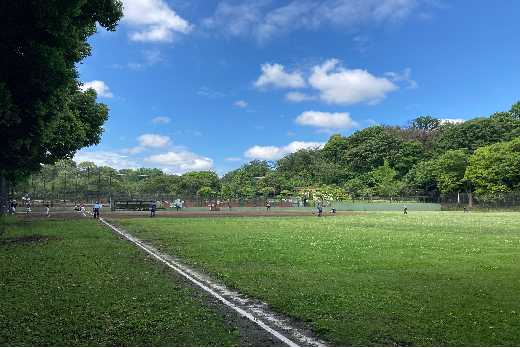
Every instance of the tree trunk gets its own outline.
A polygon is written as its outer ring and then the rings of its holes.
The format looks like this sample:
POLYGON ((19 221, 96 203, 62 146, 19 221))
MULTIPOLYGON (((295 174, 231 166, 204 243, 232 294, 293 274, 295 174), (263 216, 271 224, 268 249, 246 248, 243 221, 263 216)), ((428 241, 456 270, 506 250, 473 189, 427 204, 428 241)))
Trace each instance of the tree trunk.
POLYGON ((468 198, 468 204, 470 208, 473 208, 473 196, 472 189, 471 185, 466 185, 465 188, 468 198))

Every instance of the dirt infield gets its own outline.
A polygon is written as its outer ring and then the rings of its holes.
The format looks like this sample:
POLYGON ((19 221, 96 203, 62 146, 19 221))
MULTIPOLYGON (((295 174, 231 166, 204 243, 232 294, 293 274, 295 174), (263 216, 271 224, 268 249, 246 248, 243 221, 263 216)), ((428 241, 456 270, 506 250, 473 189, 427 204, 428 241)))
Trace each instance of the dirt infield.
MULTIPOLYGON (((318 217, 318 211, 308 211, 267 210, 219 211, 197 211, 183 210, 181 211, 158 211, 155 218, 229 218, 252 217, 318 217)), ((109 220, 113 220, 135 218, 150 218, 150 211, 123 211, 107 212, 101 211, 100 217, 109 220)), ((89 218, 93 218, 92 214, 89 210, 84 213, 76 211, 57 211, 50 213, 49 220, 75 220, 89 218)), ((328 212, 323 212, 323 217, 354 215, 365 215, 369 213, 353 212, 338 212, 334 213, 328 212)), ((25 218, 46 218, 44 212, 33 212, 29 213, 18 213, 15 215, 25 218)))

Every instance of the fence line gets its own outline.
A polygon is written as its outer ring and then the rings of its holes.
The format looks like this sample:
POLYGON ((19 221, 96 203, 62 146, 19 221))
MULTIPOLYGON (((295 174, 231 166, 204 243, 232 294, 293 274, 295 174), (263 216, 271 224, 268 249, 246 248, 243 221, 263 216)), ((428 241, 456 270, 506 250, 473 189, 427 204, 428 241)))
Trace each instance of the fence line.
MULTIPOLYGON (((96 191, 90 191, 76 196, 74 192, 47 193, 44 195, 30 196, 32 203, 36 205, 49 201, 55 205, 60 204, 70 205, 79 204, 92 204, 98 201, 108 205, 110 198, 112 203, 116 202, 137 201, 147 203, 151 200, 163 203, 184 203, 184 205, 204 207, 209 204, 217 204, 217 202, 231 203, 232 206, 264 206, 269 202, 273 207, 273 200, 277 203, 282 201, 287 204, 292 203, 296 206, 315 206, 317 202, 305 199, 297 195, 290 196, 274 195, 270 194, 251 197, 243 197, 237 196, 230 199, 224 199, 219 195, 213 195, 206 200, 201 196, 185 194, 153 194, 150 198, 148 194, 113 194, 111 198, 106 194, 100 194, 96 191)), ((470 198, 466 192, 442 194, 438 191, 417 192, 417 195, 385 197, 386 196, 358 197, 353 196, 334 203, 366 203, 370 202, 377 203, 434 203, 441 204, 444 209, 458 209, 464 206, 470 208, 470 198)), ((508 193, 490 193, 478 195, 471 194, 474 209, 487 210, 505 209, 520 210, 520 192, 510 192, 508 193)), ((14 197, 10 197, 9 186, 4 177, 0 174, 0 207, 8 208, 12 199, 21 202, 24 195, 27 199, 27 193, 15 193, 14 197)), ((2 209, 3 214, 6 209, 2 209)))

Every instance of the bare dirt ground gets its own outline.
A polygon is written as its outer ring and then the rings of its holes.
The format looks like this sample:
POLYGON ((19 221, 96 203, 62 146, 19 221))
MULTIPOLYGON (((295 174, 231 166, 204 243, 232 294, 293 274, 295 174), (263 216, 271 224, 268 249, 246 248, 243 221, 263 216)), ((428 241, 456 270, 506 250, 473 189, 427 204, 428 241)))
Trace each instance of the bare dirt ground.
MULTIPOLYGON (((155 218, 229 218, 252 217, 318 217, 318 211, 313 211, 261 210, 247 210, 241 211, 237 210, 215 211, 198 211, 183 210, 179 211, 157 211, 155 218)), ((150 211, 121 211, 109 212, 102 209, 100 213, 100 217, 110 221, 121 219, 138 218, 150 218, 151 214, 150 211)), ((75 211, 56 211, 49 214, 49 219, 54 220, 69 220, 86 219, 82 212, 75 211)), ((339 212, 333 213, 323 211, 323 217, 332 216, 359 215, 368 213, 348 212, 339 212)), ((45 218, 45 213, 41 212, 33 212, 29 213, 17 213, 18 216, 27 217, 40 217, 45 218)), ((90 211, 86 211, 88 217, 92 217, 90 211)))

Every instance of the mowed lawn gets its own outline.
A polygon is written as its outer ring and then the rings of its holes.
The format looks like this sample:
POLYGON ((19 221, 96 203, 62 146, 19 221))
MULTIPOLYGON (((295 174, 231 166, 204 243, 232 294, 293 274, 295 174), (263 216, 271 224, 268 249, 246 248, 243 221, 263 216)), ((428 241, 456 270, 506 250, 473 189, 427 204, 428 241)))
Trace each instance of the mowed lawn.
POLYGON ((296 218, 147 219, 119 220, 118 224, 126 230, 208 273, 222 279, 230 286, 250 295, 264 300, 278 310, 305 321, 319 335, 337 345, 374 346, 386 345, 437 346, 520 346, 520 215, 516 213, 410 212, 408 214, 383 212, 366 215, 296 218))
POLYGON ((5 228, 0 240, 0 346, 224 346, 239 345, 238 336, 234 328, 224 325, 220 316, 201 299, 190 295, 190 290, 185 288, 178 278, 127 241, 118 237, 100 222, 90 219, 72 221, 24 220, 9 216, 0 220, 0 227, 5 228))

